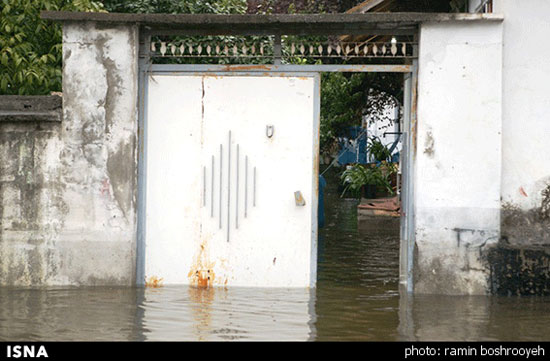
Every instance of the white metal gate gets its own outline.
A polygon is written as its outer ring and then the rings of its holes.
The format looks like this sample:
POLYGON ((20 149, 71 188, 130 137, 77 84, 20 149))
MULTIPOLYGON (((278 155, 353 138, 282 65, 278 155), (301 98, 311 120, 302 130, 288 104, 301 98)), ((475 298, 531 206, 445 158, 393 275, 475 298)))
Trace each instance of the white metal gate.
POLYGON ((152 71, 146 79, 146 97, 144 146, 145 207, 144 232, 144 275, 147 283, 236 286, 306 287, 315 285, 317 261, 317 208, 319 133, 319 75, 315 73, 210 73, 159 72, 152 71))

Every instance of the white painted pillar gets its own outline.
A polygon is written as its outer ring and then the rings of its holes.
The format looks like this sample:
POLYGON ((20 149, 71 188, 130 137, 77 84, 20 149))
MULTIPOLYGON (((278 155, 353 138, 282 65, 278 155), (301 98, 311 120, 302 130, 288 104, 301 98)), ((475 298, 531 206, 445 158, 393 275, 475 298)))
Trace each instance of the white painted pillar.
POLYGON ((418 97, 418 116, 416 146, 411 150, 416 152, 414 181, 415 185, 415 250, 414 293, 473 294, 482 294, 486 292, 487 282, 487 270, 483 263, 482 256, 484 247, 498 240, 500 224, 501 162, 501 117, 502 21, 494 21, 433 23, 422 24, 420 34, 418 97))

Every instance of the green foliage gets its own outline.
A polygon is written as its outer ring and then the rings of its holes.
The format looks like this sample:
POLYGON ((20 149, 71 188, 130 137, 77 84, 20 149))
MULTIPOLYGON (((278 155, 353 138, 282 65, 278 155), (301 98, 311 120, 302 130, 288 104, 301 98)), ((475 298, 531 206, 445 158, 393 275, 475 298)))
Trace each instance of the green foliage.
POLYGON ((398 169, 391 163, 382 162, 384 163, 377 165, 368 164, 364 166, 360 164, 356 164, 348 167, 341 175, 341 180, 345 186, 344 193, 349 189, 354 195, 359 195, 363 186, 372 185, 385 190, 391 195, 395 193, 391 185, 391 175, 395 173, 398 169))
POLYGON ((169 13, 176 14, 180 13, 187 14, 244 14, 247 9, 247 0, 153 0, 134 0, 130 1, 110 0, 101 0, 105 9, 111 12, 134 13, 169 13))
POLYGON ((321 113, 320 142, 321 152, 329 151, 337 136, 341 135, 345 129, 351 126, 361 125, 363 115, 368 114, 381 115, 387 105, 396 105, 396 100, 402 98, 402 75, 395 73, 335 73, 322 73, 321 90, 321 113))
POLYGON ((339 12, 344 12, 363 0, 353 0, 351 6, 341 6, 341 1, 327 0, 248 0, 248 13, 267 14, 277 14, 284 13, 293 14, 339 12))
POLYGON ((94 11, 102 11, 101 5, 89 0, 0 0, 1 7, 0 14, 0 94, 39 95, 61 90, 61 64, 62 60, 61 31, 61 25, 40 19, 39 14, 41 10, 94 11))
POLYGON ((368 149, 379 164, 366 164, 368 165, 355 164, 347 168, 341 175, 341 180, 346 187, 344 193, 349 189, 354 195, 359 195, 363 186, 374 186, 385 191, 390 195, 394 195, 395 193, 392 187, 391 180, 392 176, 398 172, 398 163, 393 163, 389 162, 391 155, 388 148, 376 137, 371 137, 368 149))
POLYGON ((391 156, 389 149, 382 143, 378 137, 373 136, 369 138, 370 142, 367 147, 368 152, 372 155, 377 162, 389 161, 391 156))
POLYGON ((367 98, 366 90, 363 86, 363 82, 365 77, 365 73, 344 74, 342 73, 323 73, 321 83, 321 100, 320 145, 321 149, 327 149, 334 140, 344 128, 354 125, 361 125, 362 114, 367 98))

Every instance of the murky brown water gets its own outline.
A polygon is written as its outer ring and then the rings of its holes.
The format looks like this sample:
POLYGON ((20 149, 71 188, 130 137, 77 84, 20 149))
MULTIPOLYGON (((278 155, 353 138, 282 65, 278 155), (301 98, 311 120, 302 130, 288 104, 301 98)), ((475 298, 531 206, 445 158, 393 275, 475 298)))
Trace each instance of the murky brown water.
POLYGON ((371 341, 404 340, 465 340, 474 341, 497 340, 507 341, 550 340, 550 298, 410 296, 398 290, 398 231, 359 232, 356 217, 356 201, 339 199, 334 189, 334 180, 330 180, 326 199, 327 226, 320 231, 318 285, 315 290, 238 288, 220 289, 198 289, 190 287, 166 287, 155 289, 121 288, 100 288, 0 289, 0 340, 208 340, 367 340, 371 341))

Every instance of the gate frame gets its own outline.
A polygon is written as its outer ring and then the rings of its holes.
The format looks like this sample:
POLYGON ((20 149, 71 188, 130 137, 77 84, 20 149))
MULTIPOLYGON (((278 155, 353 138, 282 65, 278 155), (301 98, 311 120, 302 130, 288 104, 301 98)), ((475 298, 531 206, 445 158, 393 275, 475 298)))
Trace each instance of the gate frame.
MULTIPOLYGON (((367 14, 309 15, 314 20, 325 19, 337 28, 324 29, 321 23, 313 24, 320 29, 299 29, 290 31, 292 24, 276 24, 276 30, 271 29, 272 24, 268 21, 262 25, 246 23, 242 29, 234 30, 224 24, 223 29, 203 29, 197 25, 193 28, 166 28, 158 26, 147 27, 142 24, 139 37, 138 92, 138 172, 136 266, 136 285, 145 286, 146 196, 146 153, 148 76, 153 73, 192 73, 196 75, 244 73, 287 73, 291 74, 308 73, 316 73, 320 76, 321 72, 395 72, 404 74, 403 122, 401 130, 404 134, 403 141, 406 156, 400 159, 401 180, 402 184, 399 195, 401 199, 399 281, 408 293, 414 292, 413 277, 415 234, 414 211, 414 157, 416 153, 416 123, 418 68, 418 19, 411 21, 409 13, 401 20, 402 14, 365 13, 367 14), (280 54, 274 58, 274 64, 241 64, 229 65, 207 64, 153 64, 150 45, 152 36, 159 35, 221 35, 225 33, 235 35, 274 35, 280 41, 281 34, 309 35, 316 34, 339 35, 347 34, 412 35, 414 39, 413 57, 408 60, 408 64, 365 64, 357 65, 331 64, 297 65, 280 63, 280 54), (392 19, 399 18, 397 23, 385 20, 377 21, 386 16, 392 19), (375 18, 374 23, 363 19, 375 18), (269 29, 262 29, 263 25, 269 29)), ((214 26, 218 18, 222 24, 225 19, 236 18, 240 15, 177 15, 195 21, 210 17, 210 21, 199 25, 214 26)), ((448 20, 450 14, 421 14, 429 19, 448 20)), ((287 16, 270 15, 254 17, 264 19, 286 20, 287 16)), ((163 16, 160 14, 147 14, 148 17, 163 16)))

